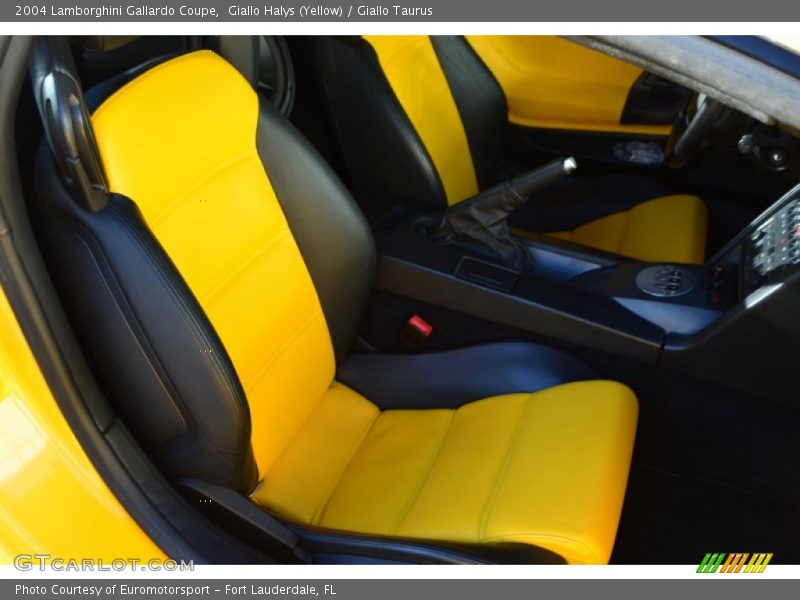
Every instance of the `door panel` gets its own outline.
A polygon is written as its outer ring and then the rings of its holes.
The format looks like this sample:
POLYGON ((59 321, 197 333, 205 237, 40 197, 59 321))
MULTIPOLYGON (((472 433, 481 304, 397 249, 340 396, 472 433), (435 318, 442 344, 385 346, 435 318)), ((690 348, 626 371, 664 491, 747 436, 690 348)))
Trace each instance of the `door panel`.
POLYGON ((495 76, 506 94, 511 122, 525 127, 596 132, 656 135, 668 135, 672 126, 672 117, 689 99, 688 93, 682 94, 682 89, 644 73, 642 69, 583 46, 555 36, 468 36, 468 41, 495 76))

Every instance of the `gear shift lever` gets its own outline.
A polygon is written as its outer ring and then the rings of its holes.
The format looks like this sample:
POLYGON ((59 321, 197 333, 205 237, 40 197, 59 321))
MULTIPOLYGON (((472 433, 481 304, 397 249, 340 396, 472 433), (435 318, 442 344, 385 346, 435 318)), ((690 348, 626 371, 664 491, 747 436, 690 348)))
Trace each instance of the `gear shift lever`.
POLYGON ((532 193, 557 181, 577 169, 577 161, 572 157, 558 159, 525 174, 502 183, 448 208, 440 225, 431 235, 434 240, 446 243, 453 243, 479 249, 483 253, 517 269, 522 269, 530 266, 530 254, 521 243, 510 235, 507 219, 511 212, 526 202, 532 193))

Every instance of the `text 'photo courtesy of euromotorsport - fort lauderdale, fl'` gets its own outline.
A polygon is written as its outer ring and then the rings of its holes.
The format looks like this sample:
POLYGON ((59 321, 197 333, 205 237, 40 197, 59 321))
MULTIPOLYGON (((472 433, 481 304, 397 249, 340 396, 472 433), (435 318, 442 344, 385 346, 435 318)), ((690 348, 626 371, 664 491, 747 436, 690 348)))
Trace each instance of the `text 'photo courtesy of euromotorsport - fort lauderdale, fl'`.
POLYGON ((32 596, 38 598, 49 596, 56 598, 67 598, 71 600, 89 597, 103 598, 111 596, 130 597, 152 596, 194 598, 208 597, 213 590, 226 596, 241 597, 275 596, 280 597, 312 597, 327 596, 332 597, 337 595, 334 583, 320 586, 305 584, 284 585, 263 583, 245 585, 221 583, 217 585, 194 585, 190 583, 174 584, 159 584, 144 583, 136 584, 107 582, 90 585, 62 583, 19 584, 14 585, 14 595, 20 597, 32 596))
MULTIPOLYGON (((80 17, 103 19, 126 16, 131 17, 173 17, 178 16, 205 19, 219 18, 220 14, 218 7, 191 6, 182 4, 176 7, 169 5, 152 5, 142 4, 86 6, 67 6, 35 4, 19 7, 20 16, 80 17)), ((224 9, 231 17, 242 17, 291 18, 297 16, 302 17, 333 17, 342 18, 345 14, 345 8, 341 5, 304 4, 296 5, 283 5, 255 4, 245 5, 231 4, 224 9)), ((348 7, 348 12, 360 17, 434 17, 434 9, 430 7, 391 5, 358 5, 354 7, 348 7)))

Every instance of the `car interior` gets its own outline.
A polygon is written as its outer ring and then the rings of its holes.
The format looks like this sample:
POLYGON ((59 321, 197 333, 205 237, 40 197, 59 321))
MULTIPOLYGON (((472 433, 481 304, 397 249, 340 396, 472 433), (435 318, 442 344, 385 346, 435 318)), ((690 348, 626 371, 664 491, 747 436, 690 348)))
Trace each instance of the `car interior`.
POLYGON ((30 261, 42 261, 36 295, 53 298, 48 318, 77 385, 97 386, 66 413, 84 412, 142 493, 212 562, 638 564, 697 564, 708 551, 771 552, 775 563, 800 562, 800 405, 792 366, 800 334, 800 143, 794 128, 763 122, 712 97, 573 40, 551 36, 57 36, 34 39, 13 112, 17 172, 22 192, 15 214, 31 231, 30 261))

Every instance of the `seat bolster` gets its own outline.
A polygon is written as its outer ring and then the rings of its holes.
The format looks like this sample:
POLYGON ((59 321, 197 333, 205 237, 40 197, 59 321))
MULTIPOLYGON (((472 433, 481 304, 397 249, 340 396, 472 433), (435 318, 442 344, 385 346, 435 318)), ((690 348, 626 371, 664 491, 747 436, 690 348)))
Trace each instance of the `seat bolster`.
POLYGON ((382 410, 395 409, 456 408, 478 399, 512 393, 529 393, 572 381, 598 379, 597 375, 587 364, 572 356, 550 347, 528 342, 508 342, 488 344, 432 353, 397 355, 353 353, 339 367, 337 379, 372 401, 382 410))
POLYGON ((366 40, 319 35, 313 42, 315 56, 318 62, 323 91, 329 107, 339 142, 343 150, 352 187, 357 198, 380 202, 381 206, 364 205, 370 220, 376 218, 394 202, 409 203, 429 209, 438 209, 447 205, 445 190, 430 155, 393 91, 374 50, 366 40))
POLYGON ((98 376, 126 424, 169 476, 199 479, 247 493, 255 486, 257 476, 251 443, 250 413, 243 389, 224 346, 166 252, 153 235, 133 201, 118 194, 109 195, 106 207, 94 213, 79 207, 60 182, 50 150, 42 146, 36 163, 38 208, 47 243, 45 247, 61 297, 98 376))
POLYGON ((638 413, 638 403, 632 391, 624 385, 610 381, 593 381, 563 385, 529 396, 520 417, 503 466, 486 509, 481 534, 482 543, 526 543, 544 547, 566 558, 570 564, 606 564, 610 558, 617 532, 632 456, 638 413))
POLYGON ((337 358, 341 361, 351 345, 372 286, 377 262, 375 246, 369 226, 348 191, 324 160, 285 118, 266 102, 261 101, 256 139, 258 152, 313 282, 323 311, 337 358), (336 240, 336 249, 332 251, 331 240, 336 240))
POLYGON ((448 84, 464 128, 480 191, 506 179, 499 171, 503 152, 507 144, 508 124, 508 109, 505 96, 502 89, 492 73, 463 36, 431 36, 431 42, 448 84))

